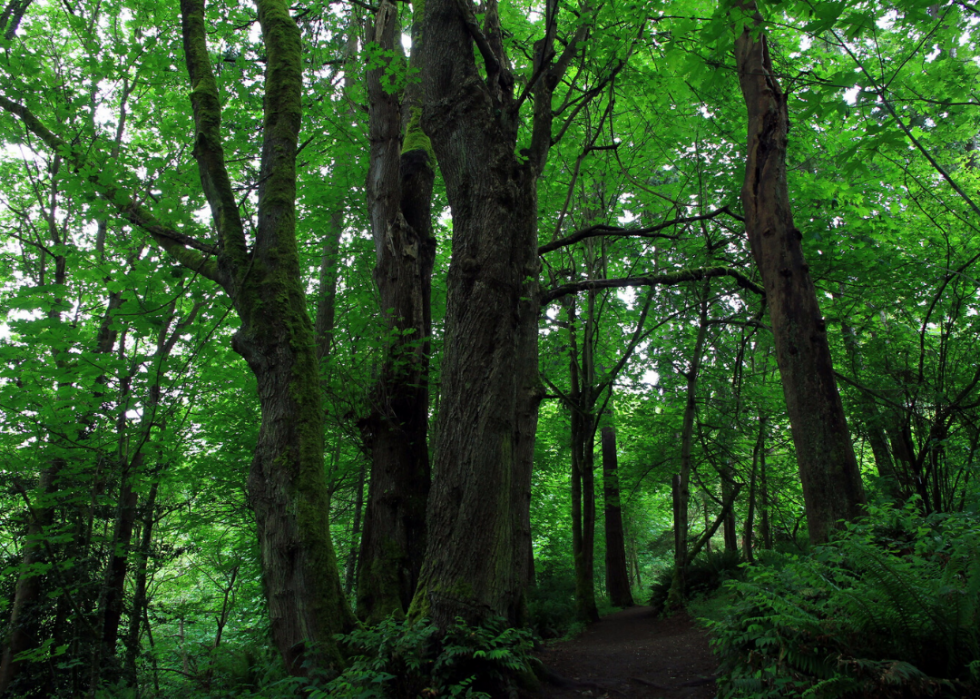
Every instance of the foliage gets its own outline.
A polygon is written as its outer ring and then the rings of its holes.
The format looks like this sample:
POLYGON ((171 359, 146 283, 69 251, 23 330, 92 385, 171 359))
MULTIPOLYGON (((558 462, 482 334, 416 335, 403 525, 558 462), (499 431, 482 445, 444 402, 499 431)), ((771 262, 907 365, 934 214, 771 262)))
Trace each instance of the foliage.
POLYGON ((425 622, 411 623, 389 618, 376 626, 357 630, 346 636, 338 636, 350 653, 350 664, 339 677, 309 693, 311 699, 331 697, 410 699, 418 697, 495 697, 505 695, 518 678, 533 677, 530 652, 534 642, 530 631, 508 627, 503 619, 481 626, 469 626, 460 619, 441 636, 437 628, 425 622))
POLYGON ((561 565, 560 561, 548 560, 536 568, 535 583, 528 595, 528 624, 535 634, 547 639, 561 637, 579 630, 582 626, 577 614, 575 599, 575 584, 574 571, 569 565, 561 565))
MULTIPOLYGON (((739 567, 741 560, 738 551, 719 550, 702 554, 689 563, 686 573, 686 587, 688 597, 694 597, 710 595, 721 587, 726 581, 736 579, 741 576, 739 567)), ((659 573, 651 587, 651 596, 648 604, 658 613, 663 611, 667 600, 673 577, 673 569, 667 568, 659 573)))
POLYGON ((980 553, 977 542, 980 520, 975 513, 921 517, 913 501, 904 508, 875 507, 866 521, 851 527, 834 542, 814 549, 808 556, 773 556, 771 566, 748 568, 745 580, 728 583, 737 595, 726 619, 710 623, 715 635, 714 645, 722 660, 722 697, 833 697, 858 695, 886 697, 966 695, 980 690, 976 671, 980 657, 980 553))

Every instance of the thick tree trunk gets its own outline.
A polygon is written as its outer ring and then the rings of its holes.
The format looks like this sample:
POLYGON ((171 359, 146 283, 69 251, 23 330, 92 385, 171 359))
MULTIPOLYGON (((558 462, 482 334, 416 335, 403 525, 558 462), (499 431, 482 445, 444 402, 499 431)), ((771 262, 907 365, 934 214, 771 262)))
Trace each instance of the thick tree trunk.
MULTIPOLYGON (((417 584, 425 548, 425 511, 430 479, 427 442, 429 341, 431 330, 430 291, 435 242, 431 228, 430 207, 434 175, 427 140, 418 131, 418 120, 410 121, 405 143, 413 149, 402 152, 402 96, 385 91, 382 83, 385 66, 368 72, 370 159, 367 190, 376 252, 375 277, 386 327, 390 334, 368 424, 371 433, 372 465, 368 503, 365 514, 358 580, 358 616, 374 624, 393 613, 401 615, 408 609, 417 584)), ((383 0, 376 16, 373 40, 382 50, 394 53, 399 40, 396 4, 383 0)), ((406 99, 410 110, 418 100, 406 99)))
POLYGON ((422 78, 425 94, 422 122, 442 171, 453 216, 453 253, 447 280, 446 328, 437 444, 428 514, 428 543, 424 567, 411 615, 429 617, 443 629, 458 616, 471 623, 499 614, 514 623, 523 617, 523 596, 528 574, 526 546, 534 416, 540 391, 536 364, 537 346, 536 171, 534 159, 521 163, 515 155, 517 121, 511 111, 511 84, 496 25, 496 2, 487 4, 487 26, 497 67, 484 82, 474 61, 472 40, 464 21, 461 4, 452 0, 428 0, 425 5, 422 78))
POLYGON ((619 484, 615 429, 610 425, 602 426, 601 435, 604 493, 604 512, 606 547, 605 559, 606 569, 606 586, 611 604, 618 607, 628 607, 634 604, 631 593, 627 566, 625 542, 619 484))
POLYGON ((786 99, 775 77, 765 35, 758 33, 763 22, 754 2, 748 0, 740 6, 753 19, 736 40, 736 59, 741 88, 748 111, 748 155, 742 197, 749 240, 765 286, 776 351, 803 487, 810 540, 814 543, 824 542, 839 520, 853 520, 862 513, 865 496, 834 375, 825 326, 802 251, 800 234, 793 222, 786 177, 786 149, 788 126, 786 99))
POLYGON ((156 239, 180 260, 221 284, 228 292, 242 323, 231 343, 256 376, 262 420, 248 480, 249 500, 255 514, 273 640, 290 674, 306 674, 310 668, 338 668, 342 662, 333 636, 352 627, 354 621, 342 589, 329 530, 329 498, 324 467, 323 423, 317 341, 307 308, 296 240, 296 155, 301 116, 302 68, 300 31, 282 0, 256 0, 267 62, 257 227, 254 244, 249 251, 237 202, 224 163, 220 126, 220 102, 207 48, 202 0, 181 0, 186 61, 193 89, 190 94, 196 125, 195 151, 203 185, 222 244, 216 266, 201 262, 190 251, 156 239))

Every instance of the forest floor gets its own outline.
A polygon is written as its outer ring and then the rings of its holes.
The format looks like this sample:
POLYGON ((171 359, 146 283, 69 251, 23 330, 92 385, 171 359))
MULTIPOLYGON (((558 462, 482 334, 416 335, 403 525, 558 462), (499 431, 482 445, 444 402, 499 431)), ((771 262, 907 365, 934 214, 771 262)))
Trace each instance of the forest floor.
POLYGON ((709 635, 686 612, 680 612, 667 619, 659 618, 650 607, 637 606, 604 617, 573 640, 554 643, 536 653, 549 672, 549 681, 542 683, 541 691, 529 696, 538 699, 581 699, 586 696, 599 699, 667 697, 673 699, 712 699, 716 693, 714 678, 718 664, 709 646, 709 635))

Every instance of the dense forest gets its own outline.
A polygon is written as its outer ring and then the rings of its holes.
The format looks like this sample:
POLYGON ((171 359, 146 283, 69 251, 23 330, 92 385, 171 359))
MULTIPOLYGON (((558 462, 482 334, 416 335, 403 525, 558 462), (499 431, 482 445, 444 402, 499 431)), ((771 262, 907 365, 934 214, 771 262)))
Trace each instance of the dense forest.
POLYGON ((0 30, 0 697, 523 697, 548 674, 532 651, 542 640, 576 633, 611 609, 649 603, 665 615, 686 608, 708 620, 718 661, 720 696, 975 696, 980 690, 980 280, 980 52, 980 5, 962 0, 368 0, 260 0, 242 6, 218 0, 5 0, 0 30))

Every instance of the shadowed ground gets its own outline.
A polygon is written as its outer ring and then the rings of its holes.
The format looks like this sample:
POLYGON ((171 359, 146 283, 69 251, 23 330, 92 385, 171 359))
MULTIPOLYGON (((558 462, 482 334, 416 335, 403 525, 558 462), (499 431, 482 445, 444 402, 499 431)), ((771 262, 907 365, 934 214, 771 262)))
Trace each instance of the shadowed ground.
POLYGON ((583 697, 608 698, 624 697, 635 698, 658 697, 708 699, 716 696, 714 678, 717 662, 709 648, 707 632, 696 625, 686 613, 680 612, 668 619, 659 619, 648 606, 631 608, 605 617, 574 640, 551 645, 537 654, 549 671, 549 679, 533 697, 540 699, 579 699, 583 697))

